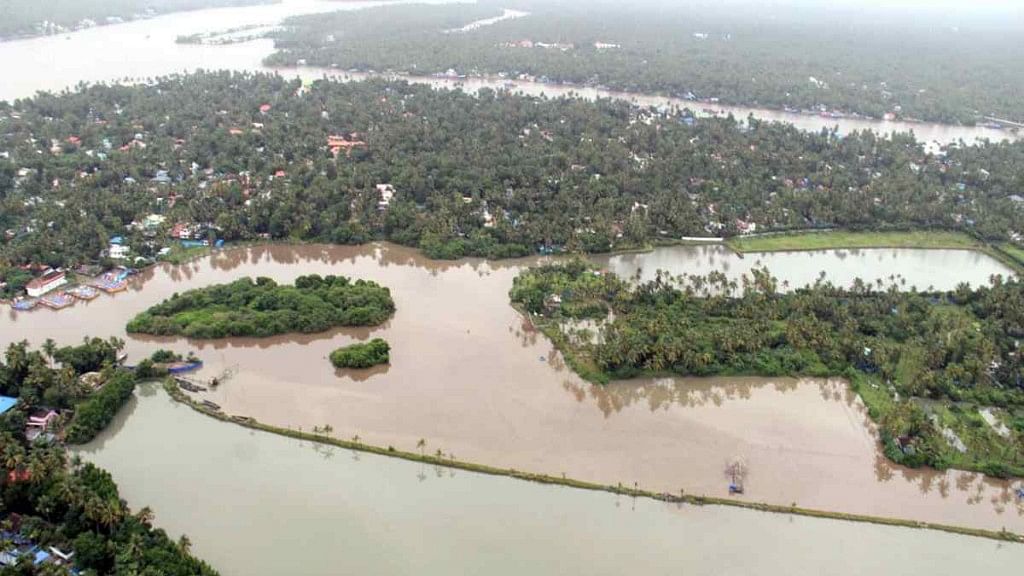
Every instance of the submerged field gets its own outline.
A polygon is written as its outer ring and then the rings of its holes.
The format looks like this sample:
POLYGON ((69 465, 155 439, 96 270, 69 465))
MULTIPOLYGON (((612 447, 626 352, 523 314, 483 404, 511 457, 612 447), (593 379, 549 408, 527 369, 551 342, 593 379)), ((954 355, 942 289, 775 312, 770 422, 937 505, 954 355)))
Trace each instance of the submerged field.
POLYGON ((870 248, 969 249, 982 249, 985 245, 965 233, 948 231, 910 231, 876 232, 825 231, 732 238, 727 242, 730 247, 741 253, 748 252, 801 251, 814 250, 870 248))

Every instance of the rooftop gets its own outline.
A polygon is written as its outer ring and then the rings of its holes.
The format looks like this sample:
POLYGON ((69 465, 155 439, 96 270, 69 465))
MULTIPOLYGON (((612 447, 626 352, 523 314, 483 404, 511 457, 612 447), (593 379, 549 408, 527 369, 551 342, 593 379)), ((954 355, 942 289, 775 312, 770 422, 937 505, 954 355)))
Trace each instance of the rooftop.
POLYGON ((6 413, 8 411, 16 405, 18 400, 16 398, 4 396, 0 396, 0 414, 6 413))

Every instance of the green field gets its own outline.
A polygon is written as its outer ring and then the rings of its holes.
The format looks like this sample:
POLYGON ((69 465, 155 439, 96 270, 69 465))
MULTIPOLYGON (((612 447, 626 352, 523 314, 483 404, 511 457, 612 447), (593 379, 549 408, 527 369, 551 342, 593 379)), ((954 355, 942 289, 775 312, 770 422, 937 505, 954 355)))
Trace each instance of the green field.
POLYGON ((761 252, 869 248, 918 248, 941 249, 983 249, 984 247, 979 241, 963 233, 947 231, 856 232, 841 231, 829 231, 753 237, 749 238, 732 238, 726 243, 737 252, 761 252))

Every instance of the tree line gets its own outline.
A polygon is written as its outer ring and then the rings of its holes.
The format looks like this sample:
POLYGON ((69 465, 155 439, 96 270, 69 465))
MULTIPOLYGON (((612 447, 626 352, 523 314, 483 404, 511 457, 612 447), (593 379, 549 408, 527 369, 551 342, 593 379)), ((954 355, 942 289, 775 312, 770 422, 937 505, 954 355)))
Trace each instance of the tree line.
POLYGON ((627 378, 646 374, 800 376, 843 376, 849 378, 869 407, 869 414, 879 423, 886 454, 901 464, 967 468, 1001 476, 1024 475, 1024 363, 1021 358, 1020 339, 1024 332, 1024 283, 995 276, 989 286, 972 289, 965 284, 950 292, 904 292, 895 284, 867 284, 858 280, 849 288, 839 288, 821 279, 811 286, 789 290, 762 268, 735 280, 720 272, 671 278, 659 273, 654 281, 636 284, 596 270, 584 262, 543 266, 523 272, 515 281, 509 298, 539 320, 573 359, 573 364, 596 379, 627 378), (987 407, 1000 412, 1009 431, 1006 436, 984 423, 977 409, 987 407), (566 319, 599 319, 598 331, 576 328, 566 319), (947 441, 948 428, 967 445, 961 454, 947 441))
POLYGON ((619 2, 532 2, 486 2, 473 6, 387 6, 350 13, 293 17, 274 37, 278 51, 266 60, 270 65, 294 65, 301 60, 309 65, 418 74, 444 73, 525 75, 545 81, 596 86, 643 93, 662 93, 739 105, 848 112, 880 119, 885 115, 958 124, 975 124, 987 114, 1022 121, 1024 110, 1017 95, 1024 89, 1024 75, 1018 63, 1024 54, 1019 38, 1024 25, 1017 14, 996 23, 964 20, 943 23, 909 13, 894 17, 891 12, 866 8, 848 12, 836 7, 738 6, 727 4, 645 6, 619 2), (512 6, 531 14, 460 33, 443 33, 479 19, 497 16, 512 6))

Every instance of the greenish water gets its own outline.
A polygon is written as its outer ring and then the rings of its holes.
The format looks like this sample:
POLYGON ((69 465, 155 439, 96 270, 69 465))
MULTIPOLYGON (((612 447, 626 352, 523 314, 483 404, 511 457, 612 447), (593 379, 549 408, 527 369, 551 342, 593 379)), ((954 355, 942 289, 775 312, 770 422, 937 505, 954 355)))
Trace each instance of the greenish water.
POLYGON ((456 471, 314 445, 214 421, 171 401, 164 392, 147 385, 104 435, 80 451, 84 458, 111 470, 131 506, 152 505, 157 523, 174 537, 187 532, 196 553, 227 575, 330 574, 590 574, 763 574, 808 575, 1003 573, 1024 562, 1024 546, 933 532, 774 514, 712 506, 680 506, 456 471))

